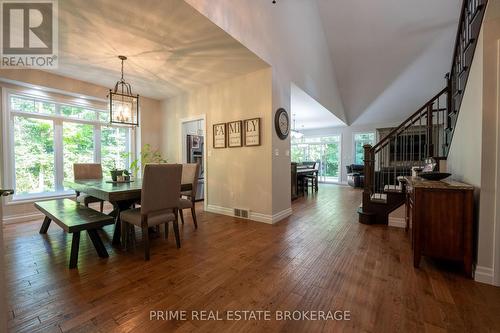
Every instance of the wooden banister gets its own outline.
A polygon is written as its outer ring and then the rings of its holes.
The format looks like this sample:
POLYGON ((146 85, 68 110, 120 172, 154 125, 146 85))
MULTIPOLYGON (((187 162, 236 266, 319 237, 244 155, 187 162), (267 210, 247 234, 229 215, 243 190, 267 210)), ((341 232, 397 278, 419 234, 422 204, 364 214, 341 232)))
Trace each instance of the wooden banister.
POLYGON ((385 145, 390 138, 391 138, 409 122, 415 117, 416 117, 423 112, 422 111, 426 109, 429 104, 431 104, 438 98, 442 95, 448 92, 448 87, 446 87, 437 94, 420 108, 397 127, 391 131, 391 132, 382 139, 375 145, 371 148, 376 151, 380 146, 385 145))
POLYGON ((455 43, 454 53, 450 72, 446 74, 446 82, 445 87, 399 125, 382 138, 374 146, 364 145, 364 179, 363 202, 360 214, 360 222, 365 223, 369 220, 386 221, 389 212, 379 204, 384 202, 387 209, 395 208, 394 193, 398 193, 398 176, 409 175, 412 166, 422 166, 425 159, 431 157, 440 160, 446 159, 449 152, 450 146, 467 82, 486 7, 488 0, 463 0, 462 8, 455 43))

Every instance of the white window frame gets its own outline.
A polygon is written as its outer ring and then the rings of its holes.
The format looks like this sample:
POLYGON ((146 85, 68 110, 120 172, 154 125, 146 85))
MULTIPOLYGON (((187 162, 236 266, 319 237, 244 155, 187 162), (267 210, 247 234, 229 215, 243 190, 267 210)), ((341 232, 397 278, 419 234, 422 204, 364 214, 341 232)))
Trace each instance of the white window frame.
MULTIPOLYGON (((356 135, 363 134, 373 134, 374 136, 374 144, 377 142, 376 133, 374 130, 369 130, 367 131, 357 131, 352 133, 352 162, 353 164, 357 164, 356 157, 356 135)), ((362 163, 361 163, 359 164, 364 164, 362 163)))
MULTIPOLYGON (((94 163, 101 163, 101 127, 123 127, 103 121, 99 121, 98 112, 109 112, 106 110, 100 110, 94 106, 85 105, 55 97, 42 97, 13 89, 2 87, 2 111, 3 153, 3 172, 4 186, 15 189, 15 181, 14 118, 17 116, 22 116, 53 121, 54 127, 54 147, 55 191, 49 192, 34 193, 10 196, 6 200, 6 205, 19 204, 33 201, 40 199, 66 197, 74 195, 74 191, 68 190, 64 190, 63 182, 64 174, 63 155, 64 157, 64 148, 62 144, 63 127, 63 123, 67 122, 92 125, 94 126, 94 163), (56 108, 56 114, 44 114, 11 110, 11 96, 18 96, 22 98, 27 98, 50 103, 55 104, 56 108), (80 107, 96 112, 96 120, 88 120, 72 117, 60 115, 58 109, 62 106, 69 106, 80 107)), ((136 146, 136 138, 139 136, 135 127, 130 127, 129 142, 129 151, 132 153, 129 162, 137 157, 136 146)))

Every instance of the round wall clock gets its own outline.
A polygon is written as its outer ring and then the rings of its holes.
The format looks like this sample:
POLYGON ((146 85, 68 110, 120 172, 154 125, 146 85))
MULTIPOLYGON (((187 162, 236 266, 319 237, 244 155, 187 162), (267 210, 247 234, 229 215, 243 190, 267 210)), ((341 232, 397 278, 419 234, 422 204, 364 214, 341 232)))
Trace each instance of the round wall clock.
POLYGON ((275 127, 278 137, 283 140, 287 138, 289 134, 290 128, 290 121, 287 113, 285 109, 283 108, 279 108, 281 109, 278 109, 275 115, 275 127))

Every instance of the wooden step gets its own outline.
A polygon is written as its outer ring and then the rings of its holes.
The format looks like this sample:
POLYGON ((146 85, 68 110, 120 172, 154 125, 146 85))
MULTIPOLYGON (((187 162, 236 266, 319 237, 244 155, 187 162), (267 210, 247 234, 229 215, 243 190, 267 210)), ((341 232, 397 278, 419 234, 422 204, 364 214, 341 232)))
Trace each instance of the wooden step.
POLYGON ((385 185, 384 188, 384 193, 402 193, 403 190, 401 185, 385 185))
POLYGON ((370 199, 372 202, 379 203, 387 203, 387 194, 383 193, 375 193, 371 195, 370 199))

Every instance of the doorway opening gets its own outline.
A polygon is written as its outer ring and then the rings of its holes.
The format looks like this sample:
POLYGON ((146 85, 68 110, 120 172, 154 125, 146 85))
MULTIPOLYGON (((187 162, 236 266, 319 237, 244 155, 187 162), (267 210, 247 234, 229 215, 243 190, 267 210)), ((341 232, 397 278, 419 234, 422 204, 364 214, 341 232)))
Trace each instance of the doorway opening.
POLYGON ((195 201, 205 201, 206 193, 206 167, 205 126, 205 119, 204 115, 199 117, 181 120, 180 124, 181 142, 180 158, 181 163, 196 163, 200 164, 200 170, 198 176, 198 184, 195 201))

